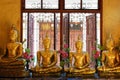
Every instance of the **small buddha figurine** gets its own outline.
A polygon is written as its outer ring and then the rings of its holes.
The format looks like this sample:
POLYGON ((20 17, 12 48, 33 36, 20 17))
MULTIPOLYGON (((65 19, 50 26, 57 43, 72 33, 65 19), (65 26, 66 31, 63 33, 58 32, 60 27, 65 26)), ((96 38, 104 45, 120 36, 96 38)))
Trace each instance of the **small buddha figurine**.
POLYGON ((44 73, 59 72, 62 68, 61 67, 56 65, 57 61, 57 55, 56 51, 54 51, 50 50, 50 47, 51 41, 47 34, 46 35, 46 36, 43 40, 44 50, 42 51, 38 51, 37 54, 37 65, 33 68, 30 69, 34 72, 44 73))
POLYGON ((104 72, 113 72, 111 73, 116 72, 120 72, 120 66, 119 62, 120 64, 119 59, 119 55, 117 51, 115 50, 114 45, 114 39, 113 41, 112 36, 111 33, 109 37, 106 41, 106 44, 107 50, 106 50, 102 52, 102 56, 101 63, 102 61, 102 66, 101 66, 97 68, 99 70, 97 71, 104 72))
POLYGON ((89 54, 87 52, 83 52, 82 50, 83 42, 81 41, 79 35, 78 37, 78 42, 77 40, 75 44, 76 48, 76 52, 70 52, 69 56, 70 60, 70 68, 67 69, 66 67, 65 71, 68 72, 73 73, 86 74, 91 74, 96 72, 94 71, 96 70, 92 69, 89 68, 90 60, 89 54), (74 58, 74 63, 73 61, 74 58))
POLYGON ((18 60, 18 58, 22 57, 23 47, 22 48, 22 43, 16 41, 18 37, 18 33, 15 27, 14 28, 14 24, 11 28, 10 33, 9 31, 9 36, 10 42, 6 44, 8 45, 5 47, 7 47, 3 55, 1 56, 0 57, 0 63, 4 63, 5 65, 10 64, 8 65, 15 64, 23 64, 24 63, 23 60, 18 60))

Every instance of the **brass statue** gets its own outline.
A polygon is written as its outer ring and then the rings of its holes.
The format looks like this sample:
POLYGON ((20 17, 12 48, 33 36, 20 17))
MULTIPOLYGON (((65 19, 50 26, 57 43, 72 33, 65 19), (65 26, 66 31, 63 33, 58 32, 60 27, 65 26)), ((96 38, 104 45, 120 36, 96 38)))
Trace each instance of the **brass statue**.
POLYGON ((10 31, 9 32, 9 36, 10 42, 6 44, 8 45, 6 46, 7 48, 4 52, 4 54, 0 56, 0 62, 1 64, 0 65, 5 65, 10 64, 8 65, 18 64, 22 64, 25 62, 22 60, 17 59, 21 57, 22 57, 23 47, 22 48, 22 43, 16 41, 18 37, 18 33, 15 27, 13 26, 12 26, 10 31), (3 63, 5 64, 2 64, 3 63))
POLYGON ((68 72, 73 73, 86 74, 91 74, 96 72, 94 71, 96 70, 92 69, 89 68, 90 60, 89 54, 87 52, 83 52, 82 49, 83 43, 80 39, 78 35, 78 42, 77 40, 75 44, 76 48, 76 52, 70 52, 69 56, 70 60, 70 68, 67 69, 66 67, 65 71, 68 72), (74 60, 74 65, 73 62, 73 58, 74 60))
POLYGON ((106 39, 106 44, 107 50, 102 52, 102 56, 101 63, 102 61, 102 66, 101 66, 97 68, 99 70, 97 71, 104 72, 113 72, 111 73, 116 72, 120 72, 120 68, 119 59, 119 54, 118 53, 114 48, 115 44, 114 46, 114 39, 113 41, 111 34, 107 40, 106 39))
POLYGON ((62 69, 61 67, 56 65, 57 61, 57 55, 56 51, 49 50, 51 49, 50 48, 51 41, 47 34, 46 35, 46 36, 43 40, 44 50, 42 51, 38 51, 37 54, 37 65, 33 68, 30 69, 34 72, 45 73, 58 72, 62 69), (41 60, 42 58, 42 62, 41 60))
POLYGON ((0 56, 0 76, 5 77, 23 77, 28 76, 28 73, 25 69, 25 60, 22 59, 22 54, 23 50, 22 43, 21 42, 17 42, 18 34, 18 33, 15 27, 13 25, 10 31, 9 30, 9 35, 10 41, 11 42, 7 43, 6 49, 3 55, 0 56))

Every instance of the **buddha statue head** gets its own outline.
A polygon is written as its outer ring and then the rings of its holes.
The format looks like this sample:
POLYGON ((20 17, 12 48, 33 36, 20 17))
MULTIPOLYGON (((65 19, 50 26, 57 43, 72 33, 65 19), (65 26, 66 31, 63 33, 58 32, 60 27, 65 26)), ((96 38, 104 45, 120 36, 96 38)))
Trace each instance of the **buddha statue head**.
POLYGON ((106 45, 107 49, 113 49, 114 47, 114 41, 111 34, 110 34, 108 39, 106 41, 106 45))
POLYGON ((81 50, 83 45, 83 43, 80 39, 80 36, 78 36, 78 40, 76 41, 75 46, 77 50, 81 50))
POLYGON ((43 40, 43 44, 45 49, 49 49, 50 47, 51 41, 49 37, 48 38, 48 34, 46 34, 45 38, 43 40))
POLYGON ((15 42, 17 40, 18 36, 18 31, 16 29, 14 25, 13 25, 10 30, 9 35, 10 41, 15 42))

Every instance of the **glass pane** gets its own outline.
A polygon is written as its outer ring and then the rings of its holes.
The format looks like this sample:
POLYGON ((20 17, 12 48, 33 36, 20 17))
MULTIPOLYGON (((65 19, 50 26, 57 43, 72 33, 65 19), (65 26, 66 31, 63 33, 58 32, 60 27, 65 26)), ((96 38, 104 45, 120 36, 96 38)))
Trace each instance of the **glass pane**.
POLYGON ((39 8, 40 10, 41 6, 41 0, 25 0, 25 8, 28 9, 38 9, 39 8))
POLYGON ((82 9, 98 9, 98 0, 83 0, 82 3, 82 9))
POLYGON ((58 0, 43 0, 43 9, 58 9, 58 0))
MULTIPOLYGON (((23 13, 23 25, 22 23, 23 27, 23 31, 22 29, 23 33, 22 36, 23 34, 23 39, 22 37, 23 41, 22 39, 23 42, 26 38, 27 41, 27 28, 28 24, 27 26, 28 22, 27 23, 28 19, 28 14, 27 13, 23 13)), ((28 41, 24 42, 23 47, 23 48, 27 48, 27 42, 28 41)))
POLYGON ((65 9, 80 9, 80 2, 81 4, 80 0, 65 0, 65 9))
POLYGON ((96 15, 97 20, 96 18, 96 26, 97 32, 96 30, 97 34, 97 44, 100 44, 100 14, 98 12, 96 15))

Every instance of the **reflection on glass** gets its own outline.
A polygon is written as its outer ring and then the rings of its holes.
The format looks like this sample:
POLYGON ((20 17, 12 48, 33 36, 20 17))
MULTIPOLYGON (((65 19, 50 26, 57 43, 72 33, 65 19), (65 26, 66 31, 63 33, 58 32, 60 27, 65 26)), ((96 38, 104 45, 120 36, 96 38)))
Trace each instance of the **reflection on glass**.
POLYGON ((83 0, 82 3, 82 9, 98 9, 98 0, 83 0))
POLYGON ((80 9, 80 2, 81 4, 80 0, 65 0, 65 9, 80 9))
POLYGON ((58 9, 58 0, 43 0, 43 9, 58 9))
POLYGON ((35 9, 39 8, 40 10, 41 6, 41 0, 25 0, 25 8, 28 9, 35 9))

